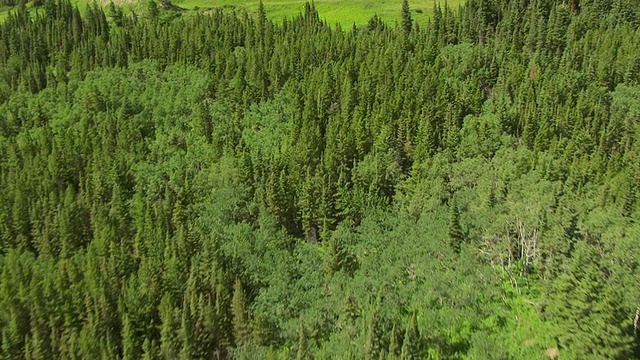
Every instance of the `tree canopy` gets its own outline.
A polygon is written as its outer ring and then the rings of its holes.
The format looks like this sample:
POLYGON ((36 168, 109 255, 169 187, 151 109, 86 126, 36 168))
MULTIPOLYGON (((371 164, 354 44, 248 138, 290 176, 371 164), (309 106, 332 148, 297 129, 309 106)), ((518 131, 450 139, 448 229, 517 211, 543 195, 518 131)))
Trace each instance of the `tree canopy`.
POLYGON ((0 359, 69 358, 408 359, 542 359, 626 359, 640 356, 633 325, 640 300, 638 193, 640 174, 640 5, 637 0, 560 1, 538 0, 529 2, 470 0, 457 10, 437 3, 429 23, 413 22, 409 2, 397 5, 403 22, 394 26, 373 17, 367 26, 342 29, 322 22, 313 4, 306 4, 299 16, 274 25, 263 12, 215 9, 205 15, 183 16, 175 9, 149 2, 136 14, 115 6, 89 6, 83 14, 67 0, 46 0, 37 11, 20 4, 0 26, 0 230, 0 359))

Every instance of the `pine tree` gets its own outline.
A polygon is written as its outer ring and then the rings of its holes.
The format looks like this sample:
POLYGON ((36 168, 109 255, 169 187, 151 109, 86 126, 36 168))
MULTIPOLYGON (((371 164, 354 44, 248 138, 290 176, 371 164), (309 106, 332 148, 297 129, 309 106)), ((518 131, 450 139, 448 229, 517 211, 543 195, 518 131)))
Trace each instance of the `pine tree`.
POLYGON ((634 169, 631 169, 628 177, 629 181, 628 182, 628 186, 623 199, 623 204, 622 215, 625 217, 630 217, 633 213, 635 209, 635 205, 637 196, 637 184, 636 177, 634 169))
POLYGON ((298 334, 298 345, 296 355, 296 360, 307 360, 312 359, 311 353, 309 348, 307 331, 305 327, 304 322, 302 318, 300 318, 300 322, 298 334))
POLYGON ((265 27, 268 21, 266 16, 266 12, 262 0, 260 0, 258 6, 258 29, 260 37, 259 41, 264 41, 265 35, 265 27))
POLYGON ((33 358, 38 359, 51 358, 52 356, 50 337, 50 331, 47 325, 47 313, 44 295, 42 291, 42 284, 43 280, 40 274, 34 273, 30 285, 31 311, 30 317, 31 319, 31 327, 30 325, 31 335, 30 343, 33 358))
POLYGON ((76 194, 72 187, 68 186, 65 192, 63 203, 59 211, 59 226, 58 224, 60 238, 62 245, 61 252, 61 256, 66 257, 72 255, 79 247, 83 246, 87 235, 86 231, 82 228, 86 227, 82 222, 83 215, 77 201, 76 194))
POLYGON ((400 359, 405 360, 414 360, 421 359, 420 352, 420 333, 418 330, 418 326, 416 318, 416 312, 414 311, 408 326, 404 334, 404 339, 402 343, 402 351, 400 354, 400 359))
POLYGON ((147 5, 147 9, 149 16, 152 20, 157 20, 157 19, 159 15, 159 11, 157 3, 153 0, 148 0, 147 5))
POLYGON ((402 7, 402 30, 407 37, 410 33, 412 29, 413 25, 413 21, 411 15, 411 11, 408 2, 408 0, 403 0, 402 7))
POLYGON ((401 354, 401 360, 416 360, 422 358, 421 345, 421 339, 417 323, 417 315, 415 311, 414 311, 405 333, 403 343, 401 354))
POLYGON ((382 331, 379 316, 379 300, 377 300, 371 313, 371 318, 368 325, 368 330, 366 346, 366 359, 376 360, 378 359, 383 351, 382 340, 382 331))
POLYGON ((174 359, 178 357, 179 349, 178 329, 179 323, 176 314, 176 309, 173 304, 172 296, 166 292, 162 298, 158 310, 159 310, 160 318, 162 325, 160 331, 160 353, 165 358, 170 358, 174 359))
POLYGON ((155 341, 151 341, 149 338, 145 338, 144 343, 143 341, 142 349, 143 353, 141 358, 144 360, 153 360, 159 358, 159 354, 157 352, 157 345, 155 341))
POLYGON ((454 198, 450 205, 450 212, 449 235, 449 240, 452 247, 456 253, 460 253, 462 243, 464 242, 464 235, 460 223, 460 215, 457 203, 454 198))
POLYGON ((182 312, 181 327, 179 332, 181 343, 181 349, 179 353, 179 359, 192 359, 194 356, 195 346, 194 341, 196 341, 194 331, 194 321, 192 312, 191 305, 188 298, 191 295, 187 292, 184 298, 182 308, 182 312))
POLYGON ((317 212, 318 208, 318 199, 317 176, 312 175, 311 167, 306 167, 306 174, 299 197, 299 201, 298 205, 300 209, 302 226, 305 236, 308 241, 314 242, 318 240, 317 212))
POLYGON ((328 274, 332 274, 341 270, 346 264, 347 259, 347 255, 339 235, 334 231, 327 242, 326 259, 326 270, 325 270, 328 274))
POLYGON ((125 314, 122 321, 123 324, 122 329, 122 341, 123 355, 123 359, 138 359, 139 357, 137 350, 136 340, 133 333, 131 323, 128 316, 125 314))
POLYGON ((401 350, 399 342, 397 328, 395 324, 394 324, 391 331, 390 336, 388 352, 388 354, 387 358, 390 360, 394 360, 399 359, 400 353, 401 355, 401 350))
POLYGON ((236 346, 241 346, 247 344, 250 336, 249 329, 249 324, 248 322, 246 298, 243 286, 239 278, 236 278, 233 288, 233 296, 231 304, 231 310, 233 318, 233 332, 236 346))
POLYGON ((569 269, 554 283, 547 296, 547 313, 550 319, 555 325, 559 345, 569 350, 572 356, 579 358, 591 357, 600 358, 629 358, 633 339, 632 334, 620 328, 620 324, 625 321, 624 311, 620 311, 621 302, 614 300, 621 297, 619 291, 607 284, 602 275, 609 273, 601 261, 601 254, 592 246, 582 241, 576 244, 569 269), (595 297, 594 294, 603 294, 595 297), (601 346, 606 342, 607 346, 601 346))
POLYGON ((232 297, 228 288, 226 278, 222 270, 218 270, 216 275, 215 296, 214 312, 218 330, 216 335, 218 344, 218 348, 223 350, 232 345, 233 330, 232 323, 232 318, 233 314, 230 310, 231 299, 232 297))

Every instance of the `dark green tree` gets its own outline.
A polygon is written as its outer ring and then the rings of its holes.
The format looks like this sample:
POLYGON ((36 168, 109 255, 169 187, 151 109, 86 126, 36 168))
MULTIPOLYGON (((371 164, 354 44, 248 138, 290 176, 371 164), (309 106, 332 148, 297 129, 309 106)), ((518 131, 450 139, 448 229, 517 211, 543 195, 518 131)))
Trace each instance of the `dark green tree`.
POLYGON ((417 321, 417 315, 415 310, 412 315, 409 323, 406 328, 405 335, 404 335, 400 358, 404 360, 408 360, 421 359, 422 357, 421 336, 418 328, 417 321))
POLYGON ((403 32, 407 37, 411 32, 413 26, 413 22, 409 5, 408 0, 403 0, 402 7, 402 23, 401 23, 403 32))
POLYGON ((382 339, 383 331, 380 319, 379 318, 379 300, 377 300, 371 312, 368 327, 366 342, 366 358, 375 360, 379 358, 384 351, 384 347, 382 343, 382 339))
POLYGON ((309 348, 307 330, 305 326, 302 318, 300 318, 300 322, 298 334, 298 342, 296 354, 296 360, 308 360, 313 358, 309 348))
POLYGON ((233 297, 231 303, 231 310, 233 318, 233 332, 236 346, 247 344, 250 339, 250 332, 247 308, 247 302, 244 288, 239 278, 237 278, 233 286, 233 297))
POLYGON ((460 223, 460 215, 456 199, 452 199, 450 205, 450 210, 449 233, 448 231, 450 245, 456 253, 459 253, 462 245, 465 240, 465 236, 462 230, 460 223))

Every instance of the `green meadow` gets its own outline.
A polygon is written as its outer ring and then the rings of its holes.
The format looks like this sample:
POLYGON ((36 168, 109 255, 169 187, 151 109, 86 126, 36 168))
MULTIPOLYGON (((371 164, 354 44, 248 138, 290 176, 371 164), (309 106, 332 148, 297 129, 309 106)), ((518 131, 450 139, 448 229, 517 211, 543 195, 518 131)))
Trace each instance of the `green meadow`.
MULTIPOLYGON (((375 14, 392 26, 400 21, 402 0, 321 0, 314 2, 322 19, 327 21, 331 25, 340 24, 344 28, 354 25, 365 25, 375 14)), ((257 11, 259 2, 255 0, 177 0, 172 2, 190 12, 196 10, 204 11, 208 9, 217 7, 234 8, 243 8, 249 11, 257 11)), ((303 11, 305 0, 265 0, 263 3, 269 17, 279 24, 285 18, 292 18, 303 11)), ((434 8, 434 0, 414 0, 409 2, 412 12, 412 18, 420 24, 425 24, 434 8)), ((132 2, 128 1, 115 1, 127 9, 138 9, 135 11, 143 11, 140 3, 145 1, 141 0, 132 2)), ((74 2, 82 11, 92 0, 79 0, 74 2)), ((0 8, 0 21, 5 20, 11 8, 0 8)), ((451 0, 447 2, 453 9, 457 9, 462 0, 451 0)), ((99 2, 104 4, 109 3, 105 0, 99 2)))
MULTIPOLYGON (((314 2, 321 18, 331 25, 340 23, 343 28, 355 25, 365 25, 375 14, 386 22, 392 25, 400 21, 402 0, 321 0, 314 2)), ((265 0, 263 3, 268 16, 278 23, 285 18, 291 18, 302 12, 305 1, 301 0, 265 0)), ((181 0, 174 3, 190 11, 195 8, 230 7, 246 8, 250 11, 257 11, 259 2, 255 0, 181 0)), ((412 18, 420 24, 425 23, 432 12, 434 5, 434 0, 414 0, 409 2, 412 12, 412 18)), ((462 1, 458 0, 448 1, 448 5, 456 9, 462 1)))

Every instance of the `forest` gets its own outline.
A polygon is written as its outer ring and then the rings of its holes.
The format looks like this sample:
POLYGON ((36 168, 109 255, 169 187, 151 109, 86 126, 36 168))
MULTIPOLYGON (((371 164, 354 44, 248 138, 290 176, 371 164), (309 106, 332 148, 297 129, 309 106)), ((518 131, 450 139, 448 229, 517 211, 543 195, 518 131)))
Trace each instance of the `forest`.
POLYGON ((2 5, 16 7, 0 25, 0 359, 640 359, 640 208, 640 0, 468 0, 457 9, 436 2, 427 23, 414 21, 407 0, 397 6, 402 20, 392 25, 375 16, 364 26, 344 27, 323 22, 314 5, 307 3, 296 17, 272 23, 261 4, 256 12, 222 9, 187 16, 149 0, 141 12, 127 12, 115 5, 92 5, 82 12, 67 0, 43 0, 27 4, 2 0, 2 5))

